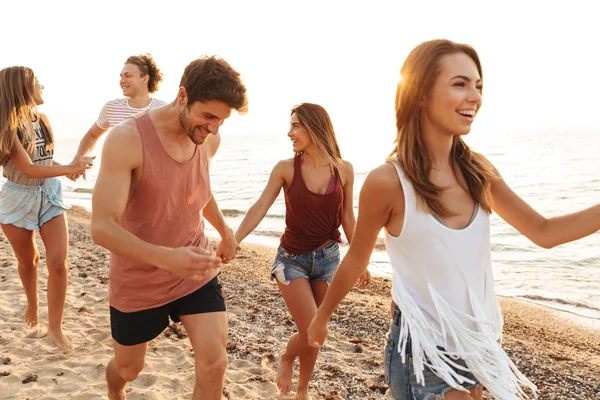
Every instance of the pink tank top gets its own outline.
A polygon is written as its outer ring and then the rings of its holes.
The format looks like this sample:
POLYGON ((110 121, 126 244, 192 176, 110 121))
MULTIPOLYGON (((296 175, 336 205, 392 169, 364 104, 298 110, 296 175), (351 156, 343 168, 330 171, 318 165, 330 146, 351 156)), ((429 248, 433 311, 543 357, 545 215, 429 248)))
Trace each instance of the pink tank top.
MULTIPOLYGON (((197 146, 194 156, 187 162, 179 162, 172 159, 164 149, 146 112, 133 117, 136 121, 143 149, 143 162, 141 179, 132 185, 125 211, 119 222, 120 226, 145 241, 157 245, 174 248, 186 246, 196 246, 212 252, 208 239, 205 235, 202 210, 210 198, 210 184, 207 154, 203 146, 197 146)), ((121 312, 132 312, 159 307, 194 292, 216 276, 218 272, 208 275, 204 281, 186 280, 156 266, 145 264, 111 253, 109 283, 109 304, 121 312)))

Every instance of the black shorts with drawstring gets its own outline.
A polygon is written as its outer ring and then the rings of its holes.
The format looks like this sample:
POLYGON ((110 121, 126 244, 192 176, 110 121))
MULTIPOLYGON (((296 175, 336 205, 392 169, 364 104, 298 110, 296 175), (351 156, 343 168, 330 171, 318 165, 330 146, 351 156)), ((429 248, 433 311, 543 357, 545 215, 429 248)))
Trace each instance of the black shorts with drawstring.
POLYGON ((187 315, 226 311, 219 275, 196 291, 176 300, 156 308, 133 312, 122 312, 111 306, 110 311, 111 332, 114 340, 124 346, 131 346, 147 342, 155 338, 169 326, 169 317, 175 322, 180 322, 180 316, 187 315))

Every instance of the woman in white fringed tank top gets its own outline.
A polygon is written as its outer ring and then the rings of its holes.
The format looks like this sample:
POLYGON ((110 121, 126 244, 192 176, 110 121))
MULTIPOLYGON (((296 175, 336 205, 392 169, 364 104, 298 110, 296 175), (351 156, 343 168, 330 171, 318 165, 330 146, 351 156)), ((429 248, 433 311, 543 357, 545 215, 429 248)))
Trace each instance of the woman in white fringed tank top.
POLYGON ((402 68, 396 99, 397 136, 395 149, 387 162, 369 173, 361 189, 358 218, 353 241, 308 331, 309 343, 315 346, 322 345, 327 334, 327 321, 337 306, 366 268, 379 232, 385 227, 385 240, 393 271, 392 294, 395 309, 385 351, 385 373, 393 399, 415 399, 478 400, 482 398, 484 386, 494 398, 505 400, 536 397, 536 387, 516 367, 501 348, 502 316, 495 295, 492 277, 489 214, 493 211, 535 243, 548 248, 584 237, 600 229, 600 205, 568 215, 546 219, 540 215, 511 190, 488 160, 468 148, 461 136, 469 133, 473 121, 482 103, 482 68, 476 51, 470 46, 445 40, 433 40, 419 45, 411 51, 402 68))

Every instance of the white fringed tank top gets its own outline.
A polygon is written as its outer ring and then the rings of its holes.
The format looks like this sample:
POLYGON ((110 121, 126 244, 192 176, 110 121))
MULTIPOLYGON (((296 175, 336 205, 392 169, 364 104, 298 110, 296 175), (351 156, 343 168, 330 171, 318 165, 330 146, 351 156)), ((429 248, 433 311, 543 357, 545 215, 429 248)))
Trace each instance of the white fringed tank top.
POLYGON ((398 349, 405 363, 405 347, 410 336, 413 365, 418 383, 424 383, 423 370, 426 366, 453 388, 459 390, 465 390, 462 385, 471 381, 458 374, 450 366, 459 358, 466 362, 467 368, 492 395, 503 400, 528 398, 521 386, 529 387, 535 393, 535 387, 516 367, 501 347, 503 320, 495 292, 491 263, 490 224, 488 213, 477 205, 476 215, 465 229, 453 229, 444 225, 433 216, 418 207, 414 188, 395 159, 392 163, 396 169, 404 192, 405 204, 405 214, 400 236, 394 237, 385 231, 385 241, 393 272, 392 287, 392 298, 402 313, 399 345, 398 349))

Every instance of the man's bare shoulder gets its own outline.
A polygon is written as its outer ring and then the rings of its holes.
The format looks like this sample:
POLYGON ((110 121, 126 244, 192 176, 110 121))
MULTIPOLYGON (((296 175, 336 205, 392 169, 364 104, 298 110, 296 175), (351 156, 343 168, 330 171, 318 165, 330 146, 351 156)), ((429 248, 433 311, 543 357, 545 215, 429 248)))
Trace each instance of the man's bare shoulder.
POLYGON ((220 146, 221 141, 221 137, 219 133, 215 134, 217 135, 212 135, 208 137, 207 141, 205 142, 204 146, 206 146, 206 150, 208 155, 211 159, 215 156, 220 146))
POLYGON ((135 120, 131 119, 127 119, 111 129, 103 146, 103 161, 106 159, 121 159, 118 161, 126 161, 128 164, 136 166, 141 164, 142 152, 142 145, 140 135, 135 120))
POLYGON ((139 137, 139 133, 136 122, 133 118, 127 118, 120 123, 112 128, 108 136, 114 136, 139 137))
POLYGON ((133 145, 137 143, 137 144, 141 144, 141 140, 139 132, 135 120, 128 118, 113 128, 111 130, 107 136, 105 147, 107 144, 116 143, 123 144, 128 143, 133 145))

